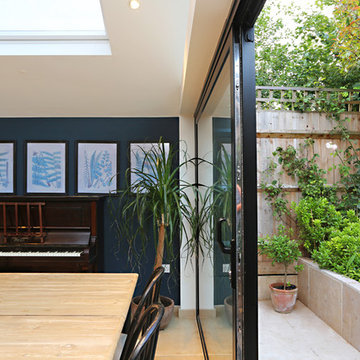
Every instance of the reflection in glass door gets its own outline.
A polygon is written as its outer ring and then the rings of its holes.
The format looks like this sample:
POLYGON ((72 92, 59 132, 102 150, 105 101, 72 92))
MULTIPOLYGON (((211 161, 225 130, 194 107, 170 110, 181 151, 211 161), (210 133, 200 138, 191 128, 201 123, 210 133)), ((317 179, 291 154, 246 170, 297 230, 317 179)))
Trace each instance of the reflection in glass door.
MULTIPOLYGON (((224 27, 213 59, 194 115, 195 121, 196 162, 197 160, 196 180, 199 190, 198 203, 201 210, 202 203, 214 205, 216 209, 211 212, 211 218, 204 227, 211 235, 206 239, 211 245, 210 251, 203 253, 198 250, 197 257, 196 289, 197 293, 196 317, 203 346, 205 359, 258 360, 257 269, 257 190, 256 167, 256 114, 254 24, 266 0, 234 0, 227 22, 224 27), (213 189, 212 197, 202 196, 208 187, 213 189), (232 312, 232 317, 225 314, 232 312)), ((203 241, 200 235, 199 244, 203 241)))
MULTIPOLYGON (((213 215, 208 226, 212 235, 210 252, 205 254, 200 260, 200 317, 209 356, 211 360, 214 354, 221 354, 223 359, 233 359, 233 293, 229 276, 231 267, 230 251, 232 235, 232 215, 233 203, 232 189, 233 175, 232 166, 231 107, 230 56, 227 56, 208 102, 198 122, 198 155, 199 159, 198 174, 198 181, 200 185, 200 192, 212 188, 213 215)), ((204 200, 204 195, 199 197, 204 200)))

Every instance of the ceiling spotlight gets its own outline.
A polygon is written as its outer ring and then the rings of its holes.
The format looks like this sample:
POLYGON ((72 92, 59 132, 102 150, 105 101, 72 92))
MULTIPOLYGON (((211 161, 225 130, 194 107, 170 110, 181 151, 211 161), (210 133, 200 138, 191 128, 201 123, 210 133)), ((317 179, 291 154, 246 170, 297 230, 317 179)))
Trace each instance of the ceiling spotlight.
POLYGON ((139 0, 130 0, 129 5, 131 9, 135 9, 134 10, 139 8, 140 7, 140 3, 139 0))

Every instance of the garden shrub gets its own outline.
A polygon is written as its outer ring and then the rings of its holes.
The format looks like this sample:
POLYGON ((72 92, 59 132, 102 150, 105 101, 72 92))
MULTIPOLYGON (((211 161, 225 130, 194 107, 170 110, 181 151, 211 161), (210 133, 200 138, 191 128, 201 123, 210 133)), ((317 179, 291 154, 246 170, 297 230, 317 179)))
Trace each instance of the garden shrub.
POLYGON ((272 154, 275 158, 264 172, 266 181, 261 184, 266 200, 271 204, 275 217, 289 227, 293 227, 294 221, 294 211, 296 216, 296 222, 303 245, 310 255, 321 267, 326 268, 360 281, 360 148, 357 141, 352 140, 347 124, 351 119, 339 117, 344 111, 343 105, 345 98, 336 103, 331 100, 321 103, 319 109, 327 113, 327 117, 337 124, 331 132, 340 136, 341 140, 347 144, 346 150, 338 150, 337 145, 330 142, 325 145, 335 151, 330 154, 341 161, 327 170, 332 171, 336 169, 341 179, 334 184, 328 184, 325 175, 327 171, 321 169, 317 162, 319 155, 315 152, 313 139, 307 139, 296 147, 290 145, 285 148, 279 147, 272 154), (291 209, 285 194, 283 185, 280 181, 280 176, 285 173, 296 181, 302 197, 299 203, 292 202, 291 209), (275 170, 280 165, 280 170, 276 175, 275 170))
POLYGON ((297 205, 293 202, 292 206, 296 213, 296 217, 300 232, 300 238, 304 241, 304 246, 311 254, 317 249, 321 242, 329 240, 329 235, 334 231, 340 229, 344 226, 344 219, 340 212, 336 210, 335 206, 329 202, 326 198, 318 197, 320 198, 305 197, 297 205))
MULTIPOLYGON (((299 247, 299 243, 295 240, 290 239, 292 232, 287 229, 281 224, 278 227, 278 233, 271 236, 267 235, 264 237, 259 239, 258 243, 260 255, 265 255, 271 259, 272 259, 272 266, 275 262, 284 266, 284 279, 283 283, 285 288, 291 284, 287 282, 288 266, 298 260, 298 258, 302 255, 299 247)), ((303 265, 295 265, 295 270, 299 271, 303 269, 303 265)))
POLYGON ((349 277, 360 282, 360 222, 357 218, 355 222, 347 222, 347 225, 341 230, 334 230, 334 232, 330 234, 329 240, 321 243, 318 248, 313 251, 312 258, 318 263, 320 267, 328 269, 349 277))

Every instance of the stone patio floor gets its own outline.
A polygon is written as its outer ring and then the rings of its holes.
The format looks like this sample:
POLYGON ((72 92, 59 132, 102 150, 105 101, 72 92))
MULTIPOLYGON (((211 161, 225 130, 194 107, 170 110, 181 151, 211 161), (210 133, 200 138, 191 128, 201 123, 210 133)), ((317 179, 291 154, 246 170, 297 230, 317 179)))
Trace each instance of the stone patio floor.
MULTIPOLYGON (((273 310, 270 301, 259 301, 259 360, 360 360, 360 353, 320 319, 298 300, 294 311, 290 314, 279 314, 273 310)), ((203 360, 201 345, 196 326, 195 320, 175 317, 166 330, 160 332, 156 360, 203 360)), ((216 318, 207 318, 202 321, 206 339, 210 360, 231 360, 231 344, 232 338, 231 329, 222 311, 216 318)))

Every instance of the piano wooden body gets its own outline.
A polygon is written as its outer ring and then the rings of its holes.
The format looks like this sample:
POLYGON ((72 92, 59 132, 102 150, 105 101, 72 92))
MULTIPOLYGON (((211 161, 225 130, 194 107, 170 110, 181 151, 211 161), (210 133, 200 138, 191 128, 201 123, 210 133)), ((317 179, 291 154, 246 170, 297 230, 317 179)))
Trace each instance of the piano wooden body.
POLYGON ((103 200, 100 196, 12 196, 0 198, 0 272, 97 272, 97 265, 99 244, 102 240, 102 228, 103 200))

